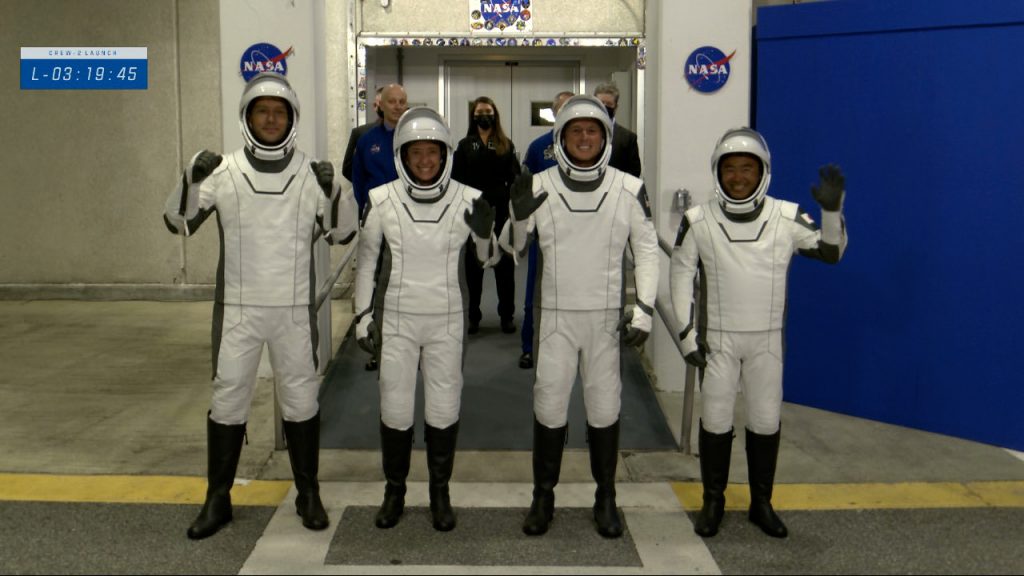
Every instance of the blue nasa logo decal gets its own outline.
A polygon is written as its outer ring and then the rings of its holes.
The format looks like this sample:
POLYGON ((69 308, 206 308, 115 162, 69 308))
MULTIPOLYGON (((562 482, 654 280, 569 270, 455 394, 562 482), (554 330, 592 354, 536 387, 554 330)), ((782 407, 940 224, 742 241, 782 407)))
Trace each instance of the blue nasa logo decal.
POLYGON ((246 82, 261 72, 272 71, 287 76, 287 65, 286 58, 293 54, 294 50, 290 47, 284 52, 272 44, 266 43, 257 43, 244 50, 240 62, 240 71, 243 78, 246 82))
POLYGON ((727 56, 720 50, 711 46, 704 46, 693 51, 684 64, 684 72, 687 82, 696 90, 703 93, 715 92, 724 86, 728 80, 731 70, 729 62, 735 54, 735 50, 727 56))

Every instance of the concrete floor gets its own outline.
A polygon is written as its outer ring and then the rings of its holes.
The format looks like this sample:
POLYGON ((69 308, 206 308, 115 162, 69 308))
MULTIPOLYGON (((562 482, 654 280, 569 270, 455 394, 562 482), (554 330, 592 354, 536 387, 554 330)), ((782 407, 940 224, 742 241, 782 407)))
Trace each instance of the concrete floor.
MULTIPOLYGON (((72 478, 91 475, 204 478, 206 466, 205 416, 209 400, 210 302, 96 302, 56 301, 0 301, 0 509, 15 506, 11 478, 32 474, 72 478)), ((1003 482, 1008 494, 995 509, 1005 516, 985 521, 1006 523, 1010 544, 991 552, 999 555, 995 562, 953 566, 964 572, 1024 572, 1024 538, 1018 527, 1024 518, 1024 462, 1019 454, 1001 448, 786 403, 777 481, 777 500, 787 494, 786 485, 990 485, 1003 482)), ((678 572, 755 572, 765 569, 759 564, 743 564, 743 546, 767 546, 756 532, 749 534, 753 544, 718 538, 704 543, 691 532, 682 490, 699 479, 699 460, 694 456, 673 452, 622 452, 619 470, 620 498, 646 567, 633 573, 678 572), (677 536, 680 547, 667 547, 655 536, 660 531, 677 536)), ((236 551, 240 561, 224 571, 417 572, 412 567, 324 567, 315 555, 293 566, 272 551, 291 536, 303 538, 321 554, 330 544, 330 535, 311 536, 298 526, 288 496, 266 514, 239 521, 239 534, 252 532, 250 548, 236 551)), ((460 488, 458 506, 507 505, 522 507, 529 505, 530 455, 525 452, 462 452, 458 455, 454 480, 460 488)), ((323 450, 320 477, 334 520, 346 506, 376 504, 381 487, 380 458, 375 451, 323 450)), ((289 481, 291 476, 286 453, 275 451, 271 380, 261 377, 238 475, 243 480, 289 481)), ((587 454, 580 450, 569 450, 564 461, 559 504, 586 506, 593 489, 587 454)), ((53 548, 41 543, 37 554, 0 545, 0 572, 75 571, 76 563, 55 564, 53 548)), ((681 394, 657 394, 675 436, 679 438, 682 404, 681 394)), ((416 451, 412 469, 411 505, 425 504, 423 453, 416 451)), ((747 481, 742 433, 737 435, 730 481, 741 485, 747 481)), ((349 300, 333 300, 335 336, 344 335, 351 317, 349 300)), ((882 570, 871 564, 845 564, 836 559, 835 567, 819 566, 823 573, 882 570)), ((169 512, 178 522, 169 533, 180 535, 196 507, 190 503, 186 510, 169 512)), ((157 571, 186 573, 198 570, 183 557, 157 571)), ((778 572, 801 572, 800 555, 793 551, 792 562, 774 565, 778 572)), ((83 560, 78 569, 119 572, 117 565, 91 564, 83 560)), ((733 537, 742 540, 745 520, 735 512, 733 537)), ((816 516, 806 522, 807 530, 820 530, 829 523, 816 516)), ((441 567, 437 572, 484 571, 473 567, 441 567)), ((921 517, 920 524, 934 530, 935 518, 921 517)), ((898 517, 914 526, 913 511, 898 517)), ((550 569, 536 566, 519 571, 541 573, 550 569)), ((893 571, 916 571, 892 563, 893 571)), ((59 519, 74 516, 56 511, 59 519)))

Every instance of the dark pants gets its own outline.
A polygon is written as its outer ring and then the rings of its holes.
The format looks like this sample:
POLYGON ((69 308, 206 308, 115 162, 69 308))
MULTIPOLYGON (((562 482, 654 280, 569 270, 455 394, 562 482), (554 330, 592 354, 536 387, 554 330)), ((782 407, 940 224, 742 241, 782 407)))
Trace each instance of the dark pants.
MULTIPOLYGON (((511 321, 514 316, 514 296, 515 290, 514 263, 511 257, 505 254, 494 268, 498 299, 497 311, 500 319, 511 321)), ((469 320, 471 324, 479 324, 482 318, 480 307, 484 270, 477 261, 473 250, 465 250, 465 267, 467 283, 469 294, 469 320)))

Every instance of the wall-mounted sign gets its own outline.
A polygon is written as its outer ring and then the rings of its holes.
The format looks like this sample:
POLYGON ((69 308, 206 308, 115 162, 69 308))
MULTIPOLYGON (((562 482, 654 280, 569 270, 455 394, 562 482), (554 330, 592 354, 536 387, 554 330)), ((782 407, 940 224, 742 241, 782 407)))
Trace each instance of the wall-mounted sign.
POLYGON ((243 52, 240 63, 240 72, 243 78, 247 82, 253 77, 262 72, 271 71, 287 76, 287 58, 295 53, 291 46, 283 52, 273 44, 267 43, 258 43, 249 47, 243 52))
POLYGON ((531 0, 469 0, 470 29, 472 34, 477 35, 526 34, 532 33, 533 16, 531 0))
POLYGON ((735 50, 727 56, 720 49, 710 46, 703 46, 693 51, 689 56, 684 64, 684 74, 687 81, 693 89, 703 93, 715 92, 724 86, 728 80, 731 71, 730 62, 736 52, 735 50))
POLYGON ((21 47, 20 88, 24 90, 144 90, 148 88, 148 48, 142 47, 21 47))

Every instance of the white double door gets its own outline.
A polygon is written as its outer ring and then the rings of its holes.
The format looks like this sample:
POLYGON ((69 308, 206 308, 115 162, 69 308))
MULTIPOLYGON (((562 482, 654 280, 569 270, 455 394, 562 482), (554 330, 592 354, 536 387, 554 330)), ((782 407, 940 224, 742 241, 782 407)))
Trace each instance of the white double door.
POLYGON ((578 92, 580 81, 580 65, 578 61, 535 61, 525 60, 513 61, 498 60, 494 61, 449 61, 444 64, 444 112, 456 143, 466 136, 470 123, 472 101, 481 96, 490 97, 496 104, 504 130, 514 143, 521 162, 530 143, 537 137, 550 130, 552 126, 539 118, 549 116, 543 109, 549 109, 556 94, 562 91, 578 92))

